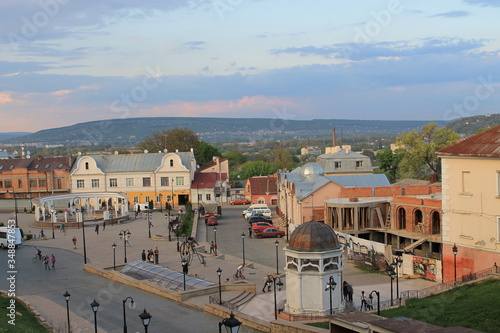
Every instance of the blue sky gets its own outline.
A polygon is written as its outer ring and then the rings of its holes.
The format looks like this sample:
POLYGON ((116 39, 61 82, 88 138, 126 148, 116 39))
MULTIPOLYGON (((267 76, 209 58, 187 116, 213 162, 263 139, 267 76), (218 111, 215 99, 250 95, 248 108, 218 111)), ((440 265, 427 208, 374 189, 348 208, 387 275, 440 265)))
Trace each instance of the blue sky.
POLYGON ((0 132, 33 131, 102 119, 161 116, 252 117, 295 119, 379 119, 448 120, 461 117, 500 112, 500 0, 427 1, 405 0, 378 1, 304 0, 156 0, 146 1, 118 0, 1 0, 0 8, 0 132))

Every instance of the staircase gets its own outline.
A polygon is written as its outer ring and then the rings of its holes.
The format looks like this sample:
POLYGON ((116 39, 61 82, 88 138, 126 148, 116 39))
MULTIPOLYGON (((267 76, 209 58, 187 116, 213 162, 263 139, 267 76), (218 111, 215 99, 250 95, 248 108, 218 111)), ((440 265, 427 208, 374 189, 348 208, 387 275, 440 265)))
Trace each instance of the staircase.
POLYGON ((430 238, 430 235, 429 237, 425 237, 420 239, 405 247, 403 250, 405 252, 409 251, 422 244, 430 238))

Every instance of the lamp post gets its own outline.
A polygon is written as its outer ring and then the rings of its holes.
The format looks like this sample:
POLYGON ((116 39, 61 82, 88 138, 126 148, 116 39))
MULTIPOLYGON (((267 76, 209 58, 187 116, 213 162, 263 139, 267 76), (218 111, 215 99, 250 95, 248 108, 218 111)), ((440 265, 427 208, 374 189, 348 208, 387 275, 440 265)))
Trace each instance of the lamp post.
POLYGON ((94 313, 94 319, 95 333, 97 333, 97 312, 99 307, 99 303, 94 299, 92 303, 90 305, 94 313))
POLYGON ((183 272, 183 290, 186 291, 186 280, 187 266, 188 262, 184 259, 181 261, 183 272))
POLYGON ((457 280, 456 267, 456 259, 458 251, 458 249, 455 243, 452 249, 452 250, 454 257, 454 283, 455 285, 457 280))
POLYGON ((395 269, 396 277, 396 290, 398 302, 399 306, 401 303, 401 302, 399 290, 399 267, 401 267, 403 260, 399 256, 396 258, 394 258, 392 265, 395 269))
POLYGON ((225 318, 220 322, 219 323, 219 333, 222 333, 222 327, 224 326, 226 330, 227 333, 238 333, 240 327, 242 323, 237 319, 234 316, 233 312, 231 312, 229 318, 225 318))
POLYGON ((393 281, 396 275, 395 270, 394 272, 394 268, 391 263, 390 265, 387 266, 386 273, 390 276, 391 280, 391 306, 393 306, 393 281))
POLYGON ((268 280, 265 282, 269 290, 272 284, 273 286, 274 284, 274 308, 275 320, 277 319, 277 315, 278 311, 277 306, 277 301, 276 286, 278 289, 278 291, 281 291, 283 287, 284 284, 281 281, 280 277, 278 276, 276 276, 268 275, 268 280))
POLYGON ((134 305, 134 301, 133 298, 129 296, 130 297, 126 297, 122 302, 123 310, 123 332, 126 333, 128 332, 126 320, 126 307, 125 307, 127 300, 130 300, 130 305, 133 309, 134 305))
POLYGON ((151 238, 151 232, 152 216, 152 211, 150 210, 149 209, 147 213, 148 229, 148 238, 151 238))
POLYGON ((71 295, 66 291, 64 295, 66 302, 67 313, 67 317, 68 333, 72 332, 71 331, 70 321, 69 308, 69 303, 70 297, 71 295))
POLYGON ((160 212, 162 212, 162 201, 163 195, 161 193, 157 196, 159 197, 160 208, 160 212))
POLYGON ((214 252, 216 257, 217 255, 217 250, 218 246, 217 245, 217 237, 216 239, 217 233, 217 229, 215 226, 213 230, 214 234, 214 252))
POLYGON ((84 264, 87 264, 86 247, 85 227, 85 221, 84 208, 81 204, 81 198, 79 197, 74 197, 72 206, 75 207, 75 200, 78 199, 78 201, 80 204, 80 208, 82 215, 82 235, 83 241, 84 259, 84 264))
POLYGON ((148 327, 150 322, 150 320, 152 316, 144 309, 143 313, 142 313, 139 315, 143 323, 145 329, 145 333, 149 332, 148 331, 148 327))
POLYGON ((333 276, 330 276, 324 291, 329 290, 330 298, 329 297, 330 303, 330 315, 333 315, 332 302, 332 294, 335 289, 337 284, 334 279, 333 276))
POLYGON ((112 246, 113 252, 113 270, 116 270, 116 256, 115 254, 117 245, 114 242, 112 246))
POLYGON ((219 293, 219 305, 222 305, 221 292, 221 275, 222 271, 220 267, 219 267, 216 272, 217 272, 218 277, 219 293))
POLYGON ((277 240, 275 241, 276 253, 276 274, 279 275, 279 268, 278 255, 278 251, 279 241, 277 240))
POLYGON ((128 238, 131 236, 131 232, 127 229, 125 230, 121 230, 119 233, 120 239, 123 239, 124 243, 124 263, 127 263, 127 257, 126 250, 126 246, 128 242, 128 238))
POLYGON ((242 242, 243 258, 243 265, 245 265, 245 233, 243 233, 241 234, 242 242))
POLYGON ((375 293, 377 297, 377 315, 381 316, 380 315, 380 292, 375 290, 373 290, 369 295, 371 305, 372 303, 373 305, 372 298, 373 300, 373 295, 371 294, 375 293))
MULTIPOLYGON (((18 211, 17 200, 17 196, 14 190, 13 185, 12 188, 12 194, 14 199, 15 207, 15 227, 18 228, 18 211)), ((7 194, 10 194, 9 190, 8 192, 7 190, 7 194)))

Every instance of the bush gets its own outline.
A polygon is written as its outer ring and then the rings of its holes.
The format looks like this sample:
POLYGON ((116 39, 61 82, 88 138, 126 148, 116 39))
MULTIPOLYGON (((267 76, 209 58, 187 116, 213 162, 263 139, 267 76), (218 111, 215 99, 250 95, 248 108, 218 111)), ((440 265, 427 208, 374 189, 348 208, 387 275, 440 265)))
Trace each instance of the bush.
POLYGON ((32 234, 27 234, 25 237, 26 240, 31 240, 32 238, 32 234))

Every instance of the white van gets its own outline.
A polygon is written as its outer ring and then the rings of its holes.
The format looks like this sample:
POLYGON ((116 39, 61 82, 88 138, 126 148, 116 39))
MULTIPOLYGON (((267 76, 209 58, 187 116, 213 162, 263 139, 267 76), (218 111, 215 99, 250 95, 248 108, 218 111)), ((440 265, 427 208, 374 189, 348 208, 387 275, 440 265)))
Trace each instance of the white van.
POLYGON ((256 215, 260 214, 266 217, 271 218, 271 210, 268 208, 262 209, 264 208, 254 208, 251 212, 248 212, 245 214, 245 218, 248 219, 252 216, 256 216, 256 215))
POLYGON ((139 207, 140 209, 141 210, 139 211, 144 212, 149 210, 149 204, 143 204, 137 203, 135 204, 134 205, 134 212, 137 212, 138 210, 139 207))
POLYGON ((22 244, 22 238, 21 233, 19 228, 0 227, 0 248, 4 248, 8 247, 9 240, 13 240, 13 242, 12 242, 15 246, 16 247, 22 244))
POLYGON ((268 209, 268 208, 267 204, 253 204, 250 206, 245 210, 243 210, 242 215, 243 216, 245 217, 246 214, 250 212, 251 213, 253 209, 259 208, 262 209, 268 209))

